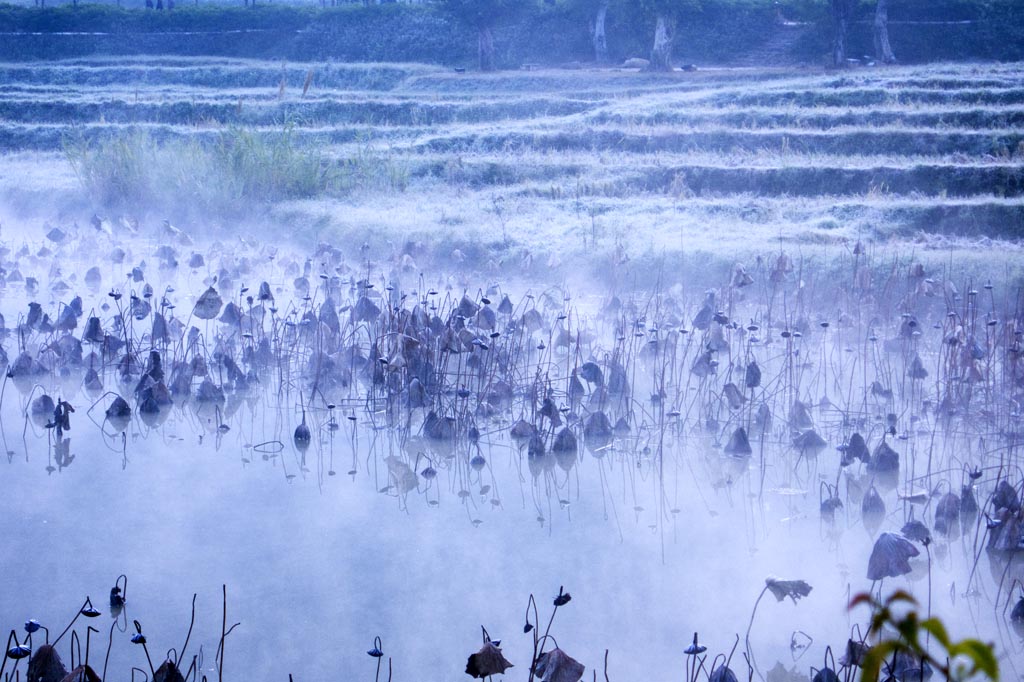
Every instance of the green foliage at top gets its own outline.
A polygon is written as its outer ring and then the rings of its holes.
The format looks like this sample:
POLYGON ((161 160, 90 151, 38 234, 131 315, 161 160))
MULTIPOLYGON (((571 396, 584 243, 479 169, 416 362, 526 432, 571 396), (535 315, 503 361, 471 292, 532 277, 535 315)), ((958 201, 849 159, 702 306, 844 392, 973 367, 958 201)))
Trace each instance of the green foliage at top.
MULTIPOLYGON (((303 28, 317 15, 328 10, 305 6, 263 4, 251 9, 240 6, 203 5, 199 6, 184 5, 173 11, 162 11, 119 8, 113 5, 81 4, 77 7, 65 5, 39 9, 0 3, 0 31, 102 31, 111 32, 258 29, 278 29, 283 30, 303 28)), ((336 13, 351 13, 355 8, 339 8, 330 10, 336 13)))
POLYGON ((701 0, 640 0, 640 6, 647 12, 651 14, 659 14, 675 18, 679 18, 694 14, 701 9, 701 0))
POLYGON ((494 26, 498 22, 506 20, 528 9, 533 3, 528 0, 441 0, 441 6, 459 21, 477 28, 494 26))
POLYGON ((992 646, 972 638, 953 641, 942 621, 934 617, 922 619, 913 608, 918 602, 905 591, 896 591, 882 602, 867 594, 857 595, 851 602, 851 608, 866 603, 872 610, 868 636, 882 636, 881 640, 867 651, 861 660, 862 682, 877 682, 882 674, 883 667, 895 654, 904 653, 926 662, 941 672, 945 679, 976 679, 979 675, 994 681, 999 679, 998 663, 992 646), (930 653, 926 639, 930 636, 941 646, 946 655, 938 657, 930 653), (884 638, 886 626, 892 627, 899 634, 897 638, 884 638), (910 611, 900 614, 900 605, 911 607, 910 611))
MULTIPOLYGON (((493 21, 496 66, 514 68, 525 62, 554 63, 591 60, 594 54, 589 31, 599 0, 558 0, 553 4, 540 0, 444 0, 423 4, 389 3, 365 7, 359 4, 323 8, 316 4, 301 6, 259 2, 256 7, 193 4, 180 0, 174 12, 82 4, 41 8, 0 4, 0 31, 34 33, 76 31, 119 35, 68 39, 12 38, 0 43, 0 59, 11 60, 68 58, 95 54, 219 55, 297 60, 402 61, 470 65, 477 54, 477 35, 465 30, 466 22, 493 21), (216 33, 245 30, 249 33, 216 33)), ((676 12, 676 59, 700 65, 726 61, 764 44, 775 17, 774 0, 610 0, 606 27, 610 60, 647 55, 654 29, 654 9, 662 4, 676 12)), ((890 5, 891 36, 898 58, 905 63, 962 59, 1024 60, 1024 3, 1017 0, 898 0, 890 5), (939 22, 968 21, 964 24, 902 24, 894 22, 939 22)), ((822 63, 831 39, 828 0, 779 0, 784 18, 809 24, 786 57, 808 63, 822 63)), ((874 54, 871 27, 874 0, 858 0, 849 37, 852 55, 874 54)))

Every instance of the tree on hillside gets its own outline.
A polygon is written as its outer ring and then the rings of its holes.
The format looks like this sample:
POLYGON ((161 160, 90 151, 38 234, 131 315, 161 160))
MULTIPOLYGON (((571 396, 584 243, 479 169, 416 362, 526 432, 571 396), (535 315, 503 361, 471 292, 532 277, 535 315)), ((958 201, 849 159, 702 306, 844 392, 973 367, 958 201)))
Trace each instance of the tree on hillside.
POLYGON ((476 29, 478 37, 478 46, 479 66, 482 71, 493 71, 495 67, 493 29, 498 22, 510 17, 527 4, 530 0, 442 0, 442 6, 459 21, 476 29))
POLYGON ((607 15, 613 0, 569 0, 569 4, 574 13, 586 18, 594 54, 594 58, 597 63, 607 63, 609 58, 608 51, 606 29, 607 15))
POLYGON ((606 33, 606 22, 607 14, 610 4, 610 0, 599 0, 591 33, 595 54, 595 61, 598 63, 608 63, 608 51, 606 33))
POLYGON ((577 0, 591 18, 589 23, 591 40, 593 47, 595 61, 600 64, 608 63, 608 51, 606 31, 606 18, 612 0, 577 0))
POLYGON ((877 60, 885 64, 890 64, 895 63, 896 59, 890 44, 888 30, 888 8, 889 0, 877 0, 874 22, 874 39, 875 55, 877 60))
POLYGON ((688 9, 694 9, 698 6, 699 0, 642 0, 645 9, 655 17, 655 34, 650 59, 649 69, 653 71, 673 71, 672 60, 672 53, 676 27, 682 13, 688 9))
POLYGON ((855 0, 830 0, 833 28, 832 65, 837 68, 842 68, 846 66, 846 43, 850 20, 855 0))

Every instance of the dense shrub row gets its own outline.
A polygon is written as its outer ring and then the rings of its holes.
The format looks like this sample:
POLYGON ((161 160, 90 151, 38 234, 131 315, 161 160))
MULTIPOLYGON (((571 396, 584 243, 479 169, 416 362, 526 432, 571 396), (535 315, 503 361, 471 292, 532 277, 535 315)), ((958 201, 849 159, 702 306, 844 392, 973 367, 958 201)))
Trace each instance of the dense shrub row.
MULTIPOLYGON (((421 4, 346 5, 322 8, 317 5, 260 4, 254 8, 222 5, 192 5, 184 1, 173 11, 124 9, 111 5, 64 5, 41 8, 0 4, 0 32, 11 33, 0 44, 0 59, 60 58, 96 54, 162 53, 360 61, 416 61, 457 65, 473 64, 477 36, 433 6, 421 4)), ((898 58, 905 62, 963 59, 1024 59, 1024 4, 1011 0, 901 0, 892 3, 890 32, 898 58)), ((678 62, 723 63, 754 55, 771 34, 775 11, 771 0, 703 0, 679 25, 674 52, 678 62)), ((539 4, 495 32, 497 65, 512 68, 526 62, 557 63, 592 60, 588 14, 576 3, 539 4)), ((823 63, 831 32, 826 3, 821 0, 787 0, 780 5, 787 20, 808 22, 786 57, 797 62, 823 63)), ((641 10, 641 3, 620 3, 608 14, 608 47, 613 61, 648 54, 654 21, 641 10)), ((851 55, 872 53, 871 22, 874 3, 866 0, 858 8, 850 37, 851 55)))

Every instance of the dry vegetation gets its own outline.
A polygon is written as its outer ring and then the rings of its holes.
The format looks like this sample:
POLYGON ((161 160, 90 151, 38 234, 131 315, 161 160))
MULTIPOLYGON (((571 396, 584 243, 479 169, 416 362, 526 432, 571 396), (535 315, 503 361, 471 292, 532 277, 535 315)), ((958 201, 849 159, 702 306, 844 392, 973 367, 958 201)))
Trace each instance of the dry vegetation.
MULTIPOLYGON (((924 247, 973 251, 972 241, 983 237, 1015 241, 1022 223, 1024 86, 1015 65, 913 67, 823 75, 797 71, 724 70, 658 77, 623 70, 458 74, 433 67, 270 63, 172 58, 7 66, 0 79, 10 84, 0 102, 4 143, 9 150, 67 151, 96 211, 149 213, 181 222, 223 224, 243 213, 264 223, 287 222, 309 238, 349 235, 375 243, 412 237, 430 245, 435 255, 447 258, 453 249, 483 254, 485 263, 560 266, 584 254, 600 256, 599 268, 613 259, 645 261, 702 250, 736 258, 771 244, 799 243, 811 253, 828 253, 858 240, 905 243, 919 241, 924 247), (276 159, 275 178, 257 177, 263 159, 276 159), (179 170, 191 165, 203 169, 193 178, 179 170)), ((5 190, 13 205, 32 189, 30 181, 14 181, 5 190)))

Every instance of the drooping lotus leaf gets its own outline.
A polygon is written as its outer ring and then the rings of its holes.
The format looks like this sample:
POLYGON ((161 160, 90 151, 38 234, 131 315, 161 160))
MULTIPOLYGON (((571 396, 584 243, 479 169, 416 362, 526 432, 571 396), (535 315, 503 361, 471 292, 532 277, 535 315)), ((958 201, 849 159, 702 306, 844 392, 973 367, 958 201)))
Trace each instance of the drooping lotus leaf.
POLYGON ((543 438, 539 433, 535 433, 529 440, 527 448, 528 456, 531 458, 541 457, 545 455, 546 451, 545 443, 543 438))
POLYGON ((1011 611, 1010 616, 1011 625, 1019 636, 1024 636, 1024 595, 1017 602, 1011 611))
POLYGON ((789 597, 795 603, 801 598, 808 596, 813 588, 810 584, 803 580, 781 580, 769 577, 766 581, 767 588, 776 598, 780 602, 789 597))
POLYGON ((482 678, 497 674, 503 674, 509 668, 514 666, 503 655, 499 647, 488 640, 478 652, 469 656, 465 672, 475 678, 482 678))
POLYGON ((604 381, 603 373, 599 366, 593 362, 587 362, 580 366, 579 375, 586 381, 592 384, 603 385, 604 381))
POLYGON ((899 471, 899 454, 884 440, 879 443, 866 467, 868 471, 880 473, 894 473, 899 471))
POLYGON ((931 541, 931 533, 925 524, 920 521, 915 519, 907 522, 901 529, 901 533, 907 538, 913 541, 922 543, 931 541))
POLYGON ((868 492, 864 495, 861 506, 862 518, 866 528, 873 533, 879 529, 886 512, 885 504, 876 488, 872 485, 868 492))
POLYGON ((1024 546, 1022 539, 1022 518, 1020 514, 1011 512, 1006 509, 998 509, 991 515, 989 539, 987 545, 989 549, 1004 551, 1017 551, 1024 546))
POLYGON ((806 671, 796 669, 796 667, 789 669, 785 668, 780 660, 778 661, 773 668, 766 673, 766 678, 767 682, 807 682, 807 677, 806 671))
POLYGON ((242 323, 243 313, 237 304, 230 300, 224 307, 221 315, 219 319, 220 322, 230 326, 237 326, 242 323))
POLYGON ((484 307, 479 310, 474 319, 476 326, 481 329, 487 331, 491 331, 495 329, 497 325, 497 319, 496 314, 492 308, 488 307, 484 307))
POLYGON ((152 682, 184 682, 184 677, 175 664, 169 660, 165 660, 156 671, 152 682))
POLYGON ((739 682, 738 678, 734 672, 727 665, 720 665, 713 669, 710 675, 709 682, 739 682))
POLYGON ((934 528, 937 533, 944 536, 956 536, 959 532, 959 519, 961 502, 959 496, 951 492, 944 495, 936 507, 934 528))
POLYGON ((814 424, 808 408, 802 401, 797 400, 794 403, 789 416, 789 425, 792 430, 797 431, 801 431, 813 428, 814 424))
POLYGON ((520 418, 513 426, 510 431, 512 439, 529 440, 536 432, 536 428, 531 424, 520 418))
POLYGON ((417 477, 415 473, 409 465, 397 456, 392 455, 384 459, 390 475, 399 494, 404 494, 416 488, 418 484, 417 477))
POLYGON ((35 682, 61 682, 67 675, 67 671, 54 647, 48 644, 44 644, 37 647, 29 661, 27 678, 35 682))
POLYGON ((712 351, 709 350, 697 356, 691 368, 691 372, 698 378, 703 378, 715 373, 717 365, 712 351))
POLYGON ((468 320, 474 317, 481 307, 464 294, 459 304, 456 309, 456 314, 468 320))
POLYGON ((535 671, 541 682, 578 682, 582 677, 585 667, 559 648, 556 648, 540 655, 537 660, 535 671))
POLYGON ((979 512, 978 504, 971 485, 962 485, 960 513, 962 525, 969 526, 973 524, 979 512))
POLYGON ((589 441, 608 441, 612 436, 612 425, 606 414, 602 410, 591 414, 586 420, 584 426, 584 436, 589 441))
POLYGON ((851 436, 849 441, 846 446, 843 461, 847 465, 853 462, 857 458, 866 463, 870 461, 871 457, 865 440, 861 434, 854 432, 851 436))
POLYGON ((274 301, 274 297, 268 282, 264 281, 260 283, 258 295, 258 300, 263 301, 274 301))
POLYGON ((451 417, 441 417, 431 410, 424 420, 423 429, 424 433, 429 439, 437 441, 452 441, 455 437, 455 419, 451 417))
POLYGON ((736 428, 729 440, 723 449, 726 454, 740 457, 751 455, 753 451, 751 446, 745 429, 741 426, 736 428))
POLYGON ((793 439, 794 446, 802 455, 809 456, 817 455, 828 443, 813 429, 807 429, 793 439))
POLYGON ((223 302, 217 290, 210 286, 197 300, 194 309, 195 316, 201 319, 208 320, 215 318, 221 309, 223 302))
POLYGON ((933 671, 929 663, 910 653, 897 651, 892 660, 887 660, 883 666, 885 674, 899 680, 927 680, 932 676, 933 671))
POLYGON ((992 496, 992 505, 995 510, 1007 509, 1011 512, 1017 512, 1021 509, 1020 501, 1015 488, 1004 479, 999 482, 992 496))
POLYGON ((578 447, 577 440, 572 431, 568 427, 564 427, 555 437, 554 442, 551 448, 553 452, 572 453, 576 452, 578 447))
POLYGON ((747 366, 745 372, 745 384, 747 388, 756 388, 761 385, 762 373, 759 366, 756 361, 752 360, 747 366))
POLYGON ((741 408, 746 401, 746 397, 739 390, 735 383, 730 382, 723 387, 723 394, 729 405, 730 409, 737 410, 741 408))
POLYGON ((878 580, 888 577, 897 577, 911 572, 910 558, 918 556, 920 552, 911 542, 897 534, 887 532, 883 532, 876 541, 868 562, 867 579, 872 580, 878 580))
POLYGON ((377 319, 381 313, 381 309, 367 296, 363 294, 357 301, 352 310, 352 319, 356 322, 371 322, 377 319))
POLYGON ((848 639, 844 655, 840 659, 840 664, 844 666, 853 666, 860 667, 862 659, 869 649, 868 645, 862 641, 852 639, 848 639))
POLYGON ((833 669, 826 667, 817 671, 813 677, 811 682, 840 682, 840 679, 833 669))
POLYGON ((913 358, 907 370, 907 375, 913 379, 925 379, 928 375, 928 371, 924 366, 919 354, 915 353, 913 358))
POLYGON ((295 446, 299 451, 303 452, 310 446, 312 433, 304 420, 295 429, 293 433, 293 442, 295 446))

